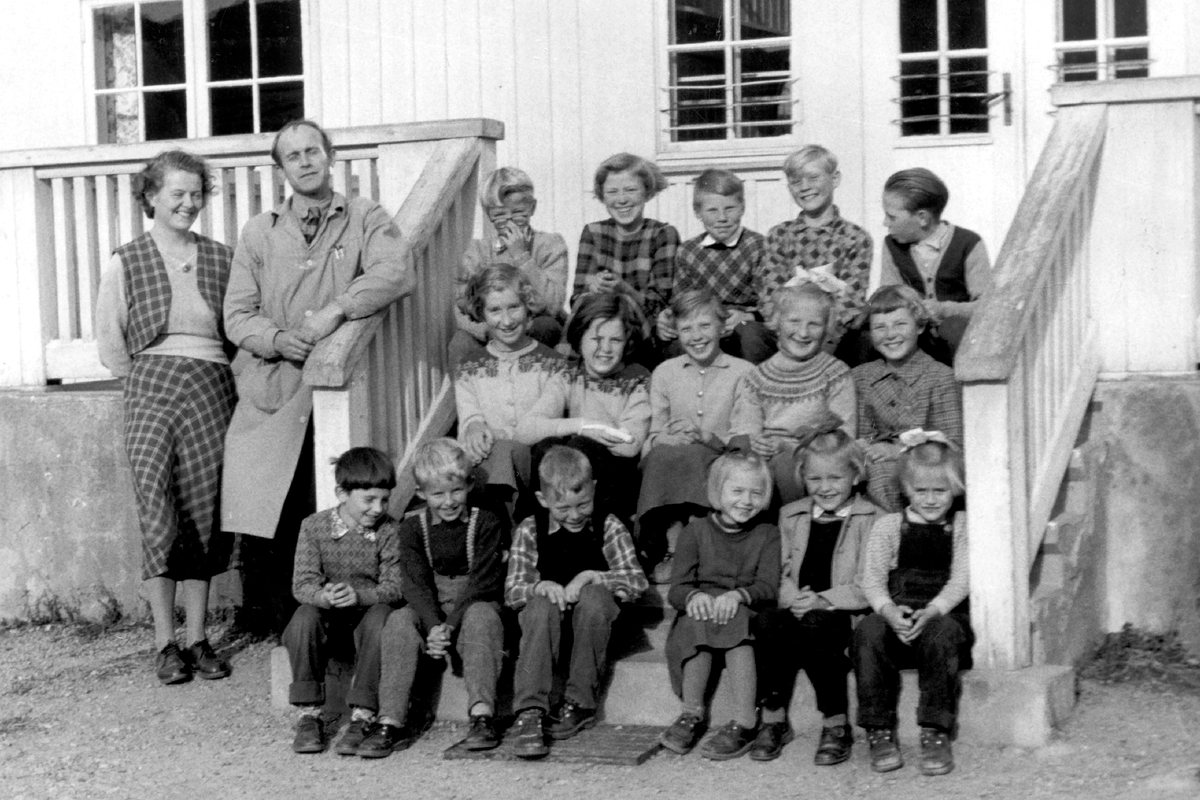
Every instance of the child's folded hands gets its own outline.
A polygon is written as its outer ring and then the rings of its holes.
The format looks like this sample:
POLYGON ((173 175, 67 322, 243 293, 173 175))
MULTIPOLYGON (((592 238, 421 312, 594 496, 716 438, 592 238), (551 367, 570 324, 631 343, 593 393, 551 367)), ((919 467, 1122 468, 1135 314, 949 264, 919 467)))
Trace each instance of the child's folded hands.
POLYGON ((729 591, 717 597, 713 602, 713 613, 712 620, 719 625, 727 624, 736 614, 743 599, 739 591, 729 591))
POLYGON ((898 634, 901 641, 907 644, 912 642, 920 635, 931 620, 941 615, 941 612, 935 607, 927 606, 912 613, 910 618, 911 626, 906 634, 898 634))
POLYGON ((449 647, 451 639, 450 627, 445 623, 441 623, 431 628, 428 634, 426 642, 426 652, 430 657, 439 658, 445 657, 449 647))
POLYGON ((698 621, 707 621, 713 617, 714 598, 711 596, 701 591, 696 591, 687 601, 685 610, 688 617, 698 621))
POLYGON ((913 611, 910 607, 897 605, 889 602, 880 612, 896 634, 902 641, 906 641, 905 637, 909 635, 913 626, 913 611))
POLYGON ((566 589, 560 584, 556 582, 543 580, 536 583, 533 590, 536 595, 543 596, 556 605, 560 611, 565 611, 569 602, 566 595, 566 589))

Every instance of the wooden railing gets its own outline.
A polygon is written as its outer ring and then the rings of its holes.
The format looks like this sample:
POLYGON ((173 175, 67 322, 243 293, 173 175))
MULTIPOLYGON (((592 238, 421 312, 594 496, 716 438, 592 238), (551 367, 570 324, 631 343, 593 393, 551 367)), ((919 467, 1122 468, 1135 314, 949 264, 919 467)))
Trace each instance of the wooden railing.
MULTIPOLYGON (((0 153, 0 263, 7 272, 7 290, 0 294, 0 331, 8 335, 0 368, 0 386, 41 386, 56 380, 92 380, 110 377, 96 356, 93 332, 93 306, 101 274, 114 248, 140 234, 146 226, 139 203, 131 193, 131 178, 157 153, 176 146, 205 157, 212 167, 216 190, 195 229, 233 246, 246 220, 283 200, 288 187, 270 157, 271 134, 262 134, 125 145, 107 145, 0 153)), ((501 123, 478 119, 330 130, 338 155, 334 165, 334 188, 347 196, 368 195, 391 209, 398 207, 438 141, 463 138, 490 140, 503 136, 501 123)))
MULTIPOLYGON (((397 211, 395 219, 403 234, 406 264, 417 276, 413 294, 370 318, 349 322, 317 345, 305 366, 304 381, 314 389, 315 469, 322 508, 335 502, 329 459, 351 446, 368 444, 384 449, 400 460, 399 475, 407 476, 408 457, 417 441, 446 432, 454 417, 454 402, 445 349, 453 329, 453 278, 464 248, 476 231, 476 194, 480 173, 495 168, 495 140, 504 136, 501 122, 475 119, 329 131, 338 153, 334 166, 334 188, 348 196, 368 196, 397 211)), ((0 332, 9 334, 0 366, 0 386, 42 386, 54 380, 93 380, 111 377, 97 359, 91 318, 100 276, 114 247, 140 234, 145 226, 140 206, 131 191, 131 178, 155 154, 177 146, 207 158, 217 187, 196 229, 233 246, 246 220, 283 200, 288 187, 270 160, 270 134, 123 146, 113 145, 0 154, 0 264, 14 272, 5 282, 12 288, 0 294, 0 332)), ((412 495, 411 479, 403 479, 393 497, 393 509, 402 509, 412 495)))
POLYGON ((351 446, 369 444, 403 456, 398 469, 399 484, 392 496, 392 512, 401 513, 415 492, 409 465, 415 444, 447 431, 456 413, 446 347, 454 327, 452 311, 455 269, 474 229, 478 176, 494 167, 494 145, 481 139, 462 138, 443 141, 430 148, 422 170, 410 175, 411 186, 402 193, 407 197, 395 218, 402 231, 406 262, 417 278, 413 294, 372 317, 347 323, 317 345, 305 366, 304 381, 314 388, 315 454, 319 506, 334 503, 333 473, 319 466, 351 446))
POLYGON ((979 666, 1012 669, 1030 664, 1029 575, 1097 378, 1100 356, 1089 285, 1091 223, 1108 111, 1103 104, 1060 108, 1055 125, 994 266, 996 288, 980 304, 956 358, 956 375, 964 385, 963 395, 970 543, 972 622, 977 636, 976 661, 979 666))

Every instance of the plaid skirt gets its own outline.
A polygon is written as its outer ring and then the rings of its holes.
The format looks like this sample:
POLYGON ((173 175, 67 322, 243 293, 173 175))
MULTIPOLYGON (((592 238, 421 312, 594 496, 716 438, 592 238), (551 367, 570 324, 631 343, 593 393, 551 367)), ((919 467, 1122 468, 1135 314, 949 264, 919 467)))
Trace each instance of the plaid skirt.
POLYGON ((135 356, 130 374, 124 383, 125 437, 133 478, 143 542, 143 578, 165 577, 177 580, 207 580, 228 568, 233 537, 219 534, 218 500, 226 430, 237 398, 229 365, 183 357, 169 356, 135 356))

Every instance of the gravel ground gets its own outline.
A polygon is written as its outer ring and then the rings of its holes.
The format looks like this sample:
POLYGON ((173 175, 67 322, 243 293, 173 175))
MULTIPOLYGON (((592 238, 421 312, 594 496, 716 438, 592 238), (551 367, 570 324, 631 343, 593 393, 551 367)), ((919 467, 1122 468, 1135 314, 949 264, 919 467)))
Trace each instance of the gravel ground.
POLYGON ((1038 750, 980 746, 961 740, 955 747, 957 770, 947 777, 925 778, 916 771, 913 743, 903 742, 910 765, 885 777, 870 771, 861 741, 850 763, 822 770, 812 766, 813 732, 805 730, 778 761, 760 765, 745 759, 722 763, 660 753, 639 767, 584 766, 547 763, 443 761, 440 753, 464 733, 453 724, 439 724, 410 750, 376 762, 334 755, 298 756, 290 752, 292 713, 271 708, 268 689, 270 645, 259 642, 239 648, 231 655, 235 673, 228 680, 161 687, 152 676, 152 633, 141 627, 105 631, 57 625, 0 630, 0 797, 18 800, 37 798, 149 798, 165 793, 276 800, 335 797, 478 798, 628 798, 843 797, 912 800, 936 798, 1197 798, 1200 792, 1200 692, 1133 682, 1110 686, 1085 679, 1077 711, 1055 742, 1038 750))

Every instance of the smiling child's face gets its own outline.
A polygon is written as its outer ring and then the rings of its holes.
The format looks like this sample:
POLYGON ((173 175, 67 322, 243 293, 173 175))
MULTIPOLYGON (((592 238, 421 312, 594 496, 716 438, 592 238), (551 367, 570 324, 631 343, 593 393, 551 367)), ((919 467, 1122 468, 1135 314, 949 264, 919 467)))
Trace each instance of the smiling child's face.
POLYGON ((709 235, 718 242, 725 242, 738 231, 745 209, 744 203, 740 198, 705 192, 697 195, 695 206, 695 212, 709 235))
POLYGON ((764 510, 770 500, 770 486, 764 486, 760 476, 746 468, 736 468, 728 475, 721 487, 718 510, 721 521, 728 526, 744 525, 764 510))
POLYGON ((816 298, 810 297, 801 297, 786 304, 779 312, 778 325, 778 345, 780 351, 794 360, 801 361, 810 359, 819 352, 824 342, 828 315, 827 307, 816 298))
POLYGON ((897 363, 905 361, 917 348, 918 338, 925 327, 918 324, 911 310, 907 308, 899 308, 890 312, 871 314, 869 324, 872 344, 889 363, 897 363))
POLYGON ((578 491, 558 492, 549 488, 535 493, 537 500, 549 513, 549 517, 569 532, 578 533, 586 526, 594 511, 595 485, 594 481, 588 479, 578 491))
POLYGON ((807 163, 787 175, 789 191, 793 199, 805 215, 811 217, 819 217, 833 205, 834 193, 840 182, 840 172, 828 172, 825 162, 819 159, 807 163))
POLYGON ((459 519, 465 510, 468 491, 467 482, 458 476, 445 475, 431 477, 415 494, 425 501, 436 519, 442 522, 451 522, 459 519))
POLYGON ((707 366, 715 359, 719 351, 719 343, 724 330, 724 324, 714 308, 705 307, 677 321, 677 332, 680 343, 688 357, 697 364, 707 366))
POLYGON ((587 371, 592 377, 603 377, 616 371, 622 366, 625 348, 628 339, 623 322, 619 318, 594 320, 584 333, 580 341, 581 356, 587 371))
POLYGON ((808 455, 804 462, 803 469, 804 484, 808 494, 813 497, 814 503, 826 512, 836 512, 850 499, 856 475, 847 458, 818 453, 808 455))
POLYGON ((647 190, 640 177, 631 170, 609 173, 602 186, 603 203, 611 217, 620 228, 631 231, 639 228, 643 222, 644 209, 647 199, 647 190))
POLYGON ((911 481, 903 486, 909 501, 910 508, 926 523, 941 523, 945 521, 955 497, 951 483, 944 470, 930 467, 919 467, 914 469, 911 481))
POLYGON ((384 516, 390 496, 390 490, 383 488, 358 488, 347 491, 339 486, 334 490, 340 504, 339 512, 344 522, 351 527, 358 526, 366 528, 374 528, 384 516))
POLYGON ((501 349, 512 350, 518 349, 525 343, 528 318, 528 312, 515 287, 508 287, 501 290, 494 290, 487 294, 484 303, 484 321, 490 337, 501 349))

